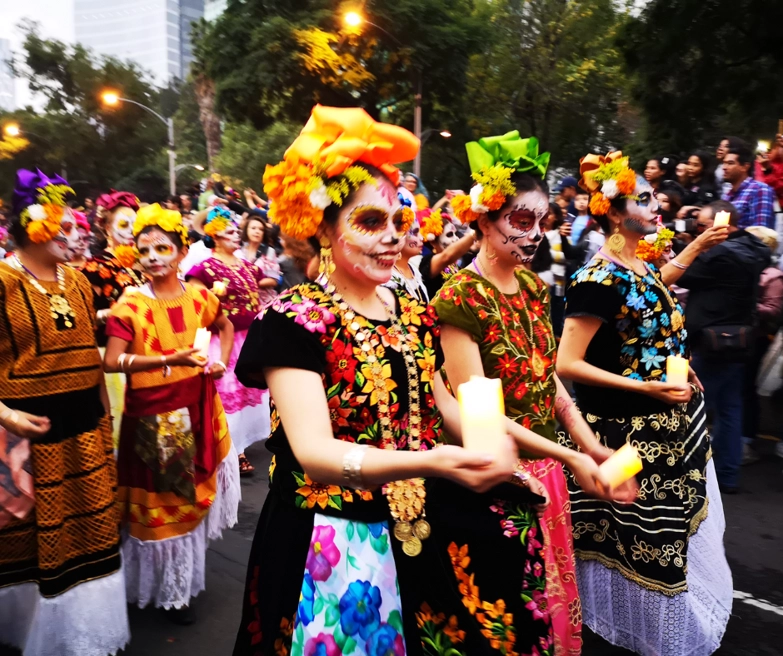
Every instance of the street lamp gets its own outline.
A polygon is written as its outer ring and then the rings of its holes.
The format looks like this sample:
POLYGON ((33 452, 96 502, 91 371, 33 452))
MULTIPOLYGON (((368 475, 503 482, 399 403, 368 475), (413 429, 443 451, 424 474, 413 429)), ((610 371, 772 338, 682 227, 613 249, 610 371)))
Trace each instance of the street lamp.
MULTIPOLYGON (((34 137, 44 143, 50 148, 54 148, 52 142, 48 139, 37 133, 22 129, 18 123, 13 122, 6 124, 3 128, 3 133, 7 136, 13 138, 20 138, 25 139, 28 137, 34 137)), ((67 171, 64 163, 61 161, 61 175, 63 178, 67 178, 67 171)))
POLYGON ((9 137, 16 138, 21 136, 21 130, 18 124, 14 123, 9 123, 4 126, 3 130, 5 135, 9 137))
POLYGON ((121 97, 116 91, 110 90, 106 90, 101 95, 101 99, 105 105, 112 107, 116 106, 120 103, 128 103, 141 108, 152 114, 167 126, 168 136, 169 179, 170 194, 176 194, 176 159, 173 117, 166 118, 161 115, 149 107, 143 104, 133 100, 121 97))
MULTIPOLYGON (((418 65, 414 64, 414 79, 415 93, 414 98, 415 102, 414 109, 414 134, 421 142, 422 134, 422 72, 418 65)), ((381 31, 394 41, 400 47, 405 48, 406 46, 397 38, 389 32, 380 26, 372 22, 368 21, 359 13, 355 11, 349 11, 343 15, 343 19, 346 26, 355 30, 363 24, 369 25, 381 31)), ((419 177, 421 170, 421 149, 418 150, 414 162, 414 173, 419 177)))
POLYGON ((421 138, 422 144, 426 142, 430 136, 437 132, 442 138, 447 139, 452 137, 452 133, 448 130, 444 129, 429 128, 423 132, 421 138))
POLYGON ((199 164, 180 164, 175 167, 175 175, 177 175, 183 170, 187 168, 192 168, 198 171, 203 172, 205 169, 205 167, 199 164))

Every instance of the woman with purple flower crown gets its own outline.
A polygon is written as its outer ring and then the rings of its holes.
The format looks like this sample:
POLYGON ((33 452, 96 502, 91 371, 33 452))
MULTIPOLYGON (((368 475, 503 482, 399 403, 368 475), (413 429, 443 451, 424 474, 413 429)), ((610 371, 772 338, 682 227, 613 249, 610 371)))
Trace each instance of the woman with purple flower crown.
POLYGON ((264 189, 272 202, 270 218, 281 225, 282 233, 301 239, 316 236, 322 241, 322 274, 317 282, 299 285, 282 294, 252 325, 235 370, 242 384, 269 387, 275 406, 273 433, 266 446, 274 454, 270 471, 270 488, 251 551, 244 608, 234 655, 320 654, 494 656, 498 654, 544 654, 551 643, 551 624, 545 604, 521 596, 543 572, 536 513, 528 510, 543 498, 510 482, 518 454, 510 438, 499 455, 490 456, 443 443, 462 439, 458 406, 441 379, 440 332, 432 310, 404 293, 385 288, 414 218, 412 210, 402 206, 395 191, 400 175, 394 164, 414 158, 419 142, 403 128, 374 122, 362 109, 315 107, 310 120, 279 165, 266 169, 264 189), (532 537, 508 540, 491 505, 510 494, 526 512, 520 517, 511 512, 503 519, 532 537))

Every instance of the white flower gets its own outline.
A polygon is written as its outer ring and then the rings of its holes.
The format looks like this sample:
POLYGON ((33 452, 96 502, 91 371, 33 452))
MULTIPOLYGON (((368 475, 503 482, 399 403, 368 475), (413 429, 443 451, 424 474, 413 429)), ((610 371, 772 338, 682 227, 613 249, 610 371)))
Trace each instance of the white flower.
POLYGON ((656 234, 658 233, 652 233, 654 234, 649 234, 644 237, 645 241, 650 245, 654 245, 657 240, 658 235, 656 234))
POLYGON ((602 185, 601 191, 604 196, 609 199, 613 199, 617 197, 619 193, 619 189, 617 183, 613 178, 609 180, 605 181, 602 185))
POLYGON ((47 217, 46 211, 42 205, 38 204, 28 206, 27 211, 30 220, 34 221, 38 221, 46 219, 47 217))
POLYGON ((326 186, 321 182, 319 186, 314 189, 310 192, 309 199, 312 206, 317 209, 325 210, 332 202, 327 192, 326 186))
POLYGON ((480 203, 479 199, 484 190, 483 185, 479 184, 475 184, 470 191, 470 196, 472 204, 471 208, 473 212, 478 213, 485 213, 489 211, 489 208, 480 203))

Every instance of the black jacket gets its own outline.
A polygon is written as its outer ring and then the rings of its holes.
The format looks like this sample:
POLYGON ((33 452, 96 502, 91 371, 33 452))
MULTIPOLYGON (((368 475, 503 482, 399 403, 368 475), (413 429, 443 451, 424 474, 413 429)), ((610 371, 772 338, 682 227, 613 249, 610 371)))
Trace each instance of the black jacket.
POLYGON ((724 325, 754 325, 757 290, 760 274, 770 264, 771 252, 760 240, 744 230, 740 230, 731 234, 725 242, 700 255, 677 282, 679 286, 690 290, 686 315, 686 325, 691 336, 697 345, 700 332, 705 328, 724 325))

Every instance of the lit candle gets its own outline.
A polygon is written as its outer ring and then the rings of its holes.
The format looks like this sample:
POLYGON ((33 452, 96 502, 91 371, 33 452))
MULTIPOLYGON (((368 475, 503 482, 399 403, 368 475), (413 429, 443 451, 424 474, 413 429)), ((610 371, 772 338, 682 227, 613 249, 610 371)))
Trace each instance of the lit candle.
POLYGON ((212 291, 216 296, 221 297, 226 294, 227 288, 227 283, 224 281, 217 281, 217 280, 213 282, 212 291))
POLYGON ((715 214, 714 223, 713 225, 716 227, 724 226, 728 226, 730 222, 730 212, 726 211, 720 211, 715 214))
POLYGON ((611 456, 599 466, 599 470, 603 473, 610 484, 611 488, 616 488, 633 477, 642 470, 642 462, 639 457, 637 449, 627 442, 611 456))
POLYGON ((689 373, 689 361, 685 358, 678 356, 667 356, 666 368, 667 382, 676 385, 687 386, 689 373))
POLYGON ((193 347, 199 351, 194 355, 206 361, 208 358, 208 352, 211 339, 211 332, 206 328, 200 327, 202 328, 197 329, 193 347))
POLYGON ((506 421, 502 385, 500 379, 489 379, 477 376, 471 376, 471 380, 459 386, 458 394, 463 442, 464 448, 471 451, 500 455, 504 450, 504 445, 507 440, 506 421))

